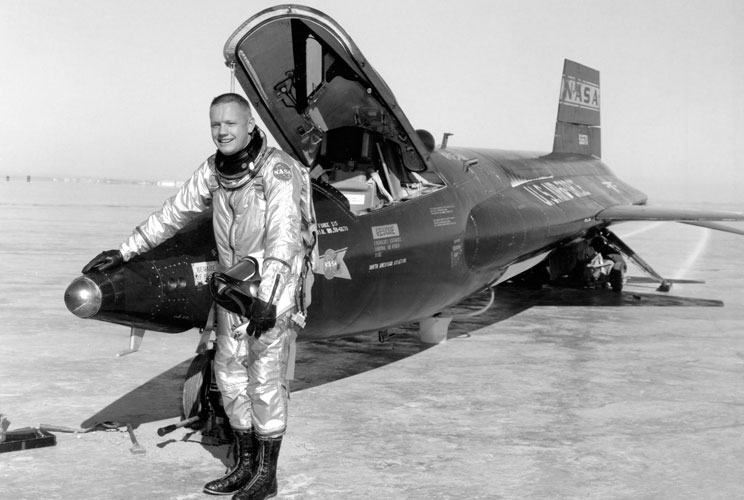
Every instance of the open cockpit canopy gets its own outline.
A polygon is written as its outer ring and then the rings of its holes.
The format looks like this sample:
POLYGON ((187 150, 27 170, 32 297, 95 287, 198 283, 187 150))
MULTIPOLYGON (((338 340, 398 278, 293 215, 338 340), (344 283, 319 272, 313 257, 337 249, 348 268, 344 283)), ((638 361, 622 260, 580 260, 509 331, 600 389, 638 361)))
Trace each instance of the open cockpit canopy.
POLYGON ((254 106, 276 139, 312 168, 324 155, 339 156, 338 145, 332 144, 335 130, 354 128, 357 132, 337 132, 338 137, 355 133, 374 152, 378 144, 392 143, 399 148, 406 169, 418 172, 426 170, 428 160, 423 144, 398 106, 392 93, 341 27, 322 13, 306 7, 287 5, 267 9, 248 20, 230 37, 225 47, 225 57, 228 65, 234 65, 237 78, 254 106))
MULTIPOLYGON (((292 154, 312 170, 314 176, 335 184, 354 178, 374 179, 376 174, 385 182, 392 174, 403 187, 409 183, 429 182, 415 173, 427 171, 429 164, 428 151, 397 104, 391 91, 340 26, 320 12, 303 6, 285 5, 264 10, 247 21, 229 38, 224 51, 227 64, 234 68, 236 77, 255 109, 281 147, 292 154)), ((398 187, 386 183, 387 191, 397 191, 398 187)), ((390 193, 392 199, 406 194, 390 193)))

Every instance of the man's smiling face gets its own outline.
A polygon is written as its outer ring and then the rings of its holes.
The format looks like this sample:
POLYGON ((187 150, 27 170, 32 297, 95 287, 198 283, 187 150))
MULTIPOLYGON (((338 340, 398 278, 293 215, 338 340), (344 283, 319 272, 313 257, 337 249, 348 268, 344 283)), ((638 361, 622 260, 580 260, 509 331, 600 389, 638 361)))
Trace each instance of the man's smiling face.
POLYGON ((220 152, 225 155, 232 155, 244 148, 248 145, 255 123, 249 110, 245 109, 237 103, 230 102, 213 105, 209 111, 211 127, 211 134, 214 142, 220 152))

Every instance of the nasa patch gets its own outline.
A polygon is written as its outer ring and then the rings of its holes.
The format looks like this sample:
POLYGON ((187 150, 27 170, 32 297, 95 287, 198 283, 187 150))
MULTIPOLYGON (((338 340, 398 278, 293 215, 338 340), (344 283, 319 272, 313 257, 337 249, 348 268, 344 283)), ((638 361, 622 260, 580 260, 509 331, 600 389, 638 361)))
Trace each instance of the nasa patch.
POLYGON ((291 170, 290 170, 289 166, 283 163, 278 163, 274 166, 273 171, 274 177, 278 179, 283 181, 287 181, 291 180, 292 176, 291 170))

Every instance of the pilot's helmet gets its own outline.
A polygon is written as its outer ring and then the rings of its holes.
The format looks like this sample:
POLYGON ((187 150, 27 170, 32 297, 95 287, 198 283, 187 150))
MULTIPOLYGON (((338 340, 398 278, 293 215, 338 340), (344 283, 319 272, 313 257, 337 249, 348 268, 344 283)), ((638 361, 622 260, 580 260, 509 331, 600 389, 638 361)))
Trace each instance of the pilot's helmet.
POLYGON ((251 306, 258 293, 260 278, 258 261, 253 256, 242 260, 224 272, 214 272, 209 279, 209 287, 211 295, 217 304, 230 311, 244 317, 248 317, 251 306))

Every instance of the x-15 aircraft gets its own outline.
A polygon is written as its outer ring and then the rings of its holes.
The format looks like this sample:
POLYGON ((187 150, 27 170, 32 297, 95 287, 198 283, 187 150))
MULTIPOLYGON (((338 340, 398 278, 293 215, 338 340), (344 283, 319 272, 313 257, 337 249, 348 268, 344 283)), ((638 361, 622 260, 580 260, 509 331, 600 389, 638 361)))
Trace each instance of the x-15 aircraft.
MULTIPOLYGON (((636 263, 666 287, 668 283, 607 228, 616 222, 645 220, 677 221, 742 233, 710 221, 744 220, 744 214, 659 208, 646 205, 647 196, 616 177, 600 159, 600 88, 598 71, 565 60, 553 150, 544 154, 447 146, 446 137, 438 148, 429 132, 414 129, 386 84, 340 26, 320 11, 298 5, 282 5, 262 11, 239 27, 225 44, 224 59, 277 143, 310 169, 318 224, 318 258, 311 308, 300 340, 381 330, 419 320, 423 339, 437 343, 447 332, 434 327, 438 313, 473 294, 506 281, 530 269, 547 281, 571 274, 593 242, 636 263)), ((165 243, 109 272, 92 271, 72 281, 65 294, 66 305, 76 316, 127 325, 132 328, 130 348, 136 351, 145 329, 173 333, 204 327, 212 302, 206 279, 218 268, 210 214, 206 215, 165 243)), ((622 287, 622 258, 613 261, 613 286, 622 287)))

